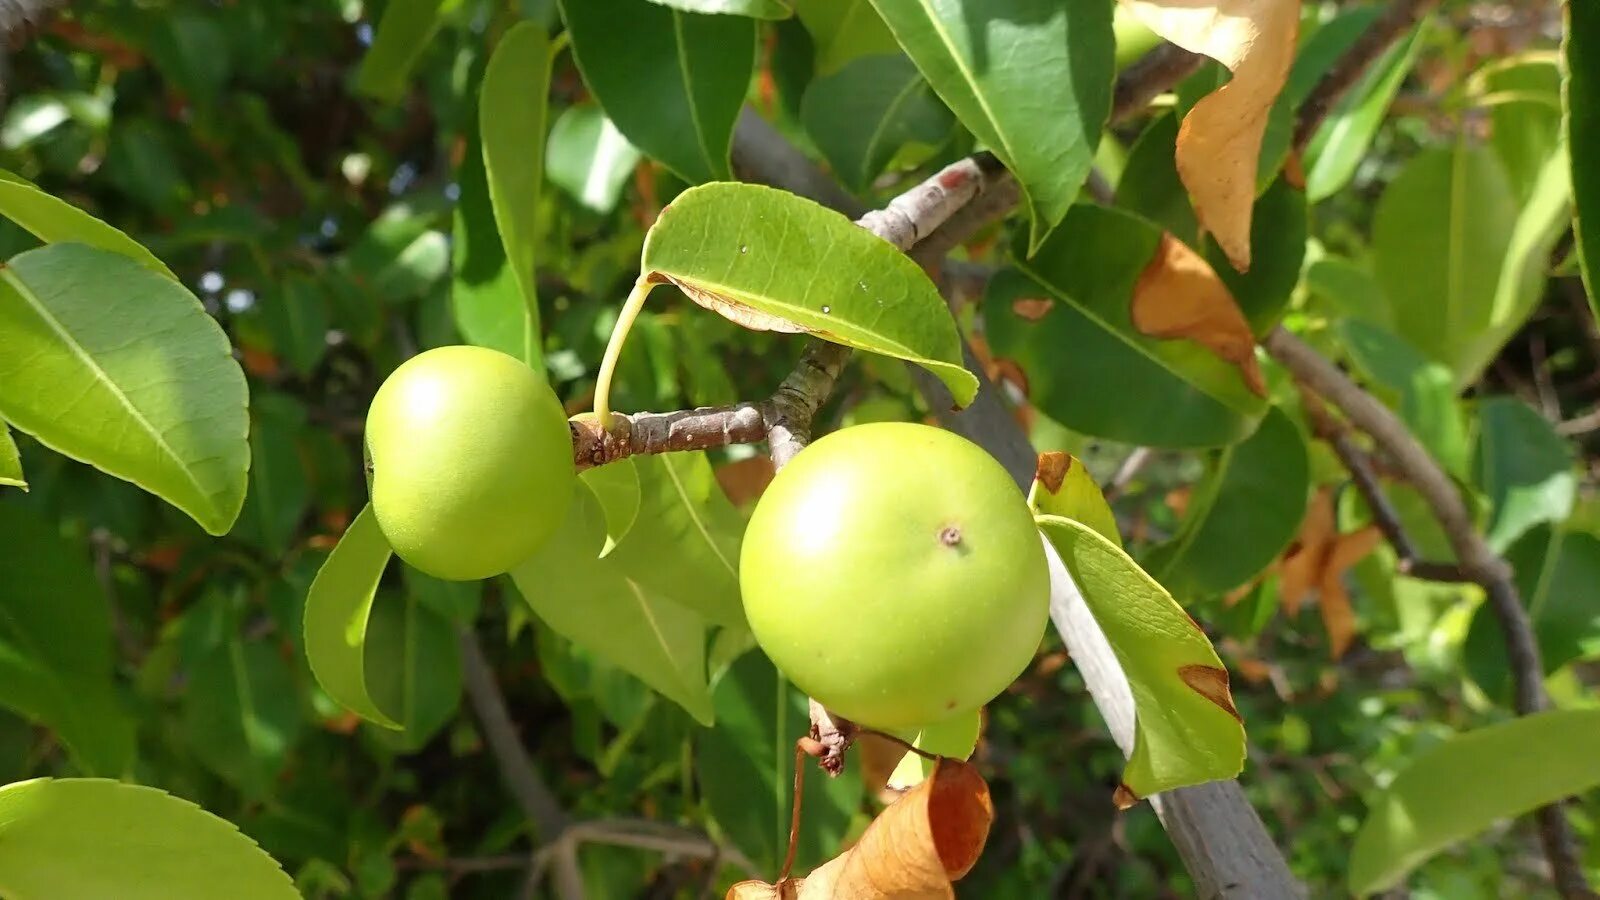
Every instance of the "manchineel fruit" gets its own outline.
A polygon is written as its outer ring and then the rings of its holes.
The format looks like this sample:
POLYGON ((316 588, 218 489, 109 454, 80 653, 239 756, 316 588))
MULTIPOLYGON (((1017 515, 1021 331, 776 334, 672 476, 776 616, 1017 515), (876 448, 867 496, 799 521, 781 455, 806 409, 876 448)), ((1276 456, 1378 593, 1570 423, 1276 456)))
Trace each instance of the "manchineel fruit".
POLYGON ((1041 539, 1023 495, 1001 465, 978 446, 946 430, 910 423, 874 423, 839 430, 817 441, 782 469, 758 502, 744 537, 739 578, 746 614, 758 644, 787 677, 828 709, 866 726, 886 730, 918 728, 982 707, 1021 674, 1040 645, 1048 613, 1049 575, 1041 539))
POLYGON ((404 362, 382 384, 371 403, 366 423, 366 444, 371 467, 371 502, 379 527, 398 556, 413 567, 444 580, 484 579, 505 572, 535 552, 563 522, 576 482, 570 435, 564 409, 547 382, 523 362, 499 351, 473 346, 449 346, 426 351, 404 362))

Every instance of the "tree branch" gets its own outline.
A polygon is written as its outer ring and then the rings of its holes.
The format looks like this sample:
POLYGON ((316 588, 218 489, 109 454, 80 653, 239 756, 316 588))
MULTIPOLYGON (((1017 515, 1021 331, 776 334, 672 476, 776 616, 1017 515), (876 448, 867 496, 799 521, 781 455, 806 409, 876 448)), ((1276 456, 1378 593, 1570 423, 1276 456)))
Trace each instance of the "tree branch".
POLYGON ((1299 108, 1293 144, 1296 151, 1303 151, 1328 115, 1347 92, 1392 45, 1424 16, 1439 4, 1440 0, 1398 0, 1377 18, 1323 77, 1299 108))

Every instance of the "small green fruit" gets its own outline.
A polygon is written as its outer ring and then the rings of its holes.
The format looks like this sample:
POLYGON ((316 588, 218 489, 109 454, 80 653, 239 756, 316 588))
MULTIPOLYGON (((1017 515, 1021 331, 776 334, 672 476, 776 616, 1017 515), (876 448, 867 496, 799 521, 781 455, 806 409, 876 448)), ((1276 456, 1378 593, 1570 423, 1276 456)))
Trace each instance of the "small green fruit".
POLYGON ((917 727, 982 707, 1026 669, 1038 646, 1048 613, 1049 575, 1040 536, 1023 496, 1003 467, 982 449, 949 431, 910 423, 876 423, 840 430, 817 441, 780 472, 756 506, 743 543, 740 576, 745 610, 757 642, 783 673, 827 708, 864 725, 887 730, 917 727))
POLYGON ((505 572, 535 552, 563 521, 576 481, 568 426, 563 408, 550 386, 523 362, 501 352, 474 346, 451 346, 426 351, 401 364, 380 387, 370 407, 366 424, 366 444, 372 467, 371 502, 380 528, 399 557, 423 572, 446 580, 482 579, 505 572))

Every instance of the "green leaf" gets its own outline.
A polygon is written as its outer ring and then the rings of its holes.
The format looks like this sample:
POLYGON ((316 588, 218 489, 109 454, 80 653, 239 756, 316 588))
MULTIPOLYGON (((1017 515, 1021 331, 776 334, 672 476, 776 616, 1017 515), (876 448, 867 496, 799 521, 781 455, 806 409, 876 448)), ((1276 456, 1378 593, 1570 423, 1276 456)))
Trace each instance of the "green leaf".
POLYGON ((1067 213, 1089 173, 1100 135, 1110 113, 1115 47, 1110 3, 1040 0, 873 0, 874 6, 931 85, 965 126, 1017 176, 1030 218, 1029 254, 1038 250, 1046 236, 1067 213))
POLYGON ((189 687, 183 708, 186 738, 197 759, 252 799, 269 795, 305 722, 298 689, 286 658, 274 645, 260 641, 245 641, 231 635, 188 664, 185 678, 189 687))
POLYGON ((1541 170, 1561 143, 1561 73, 1556 59, 1544 52, 1496 60, 1479 70, 1474 80, 1481 78, 1484 102, 1490 102, 1491 143, 1503 163, 1520 203, 1525 202, 1535 187, 1541 170))
POLYGON ((756 22, 743 16, 693 14, 638 0, 561 0, 562 12, 572 39, 572 50, 585 81, 609 117, 633 145, 692 184, 730 178, 729 152, 734 124, 746 95, 756 58, 756 22))
POLYGON ((814 51, 815 74, 820 77, 832 74, 854 59, 865 55, 899 53, 900 48, 893 34, 875 10, 870 0, 804 0, 796 3, 796 14, 810 36, 814 51))
POLYGON ((121 255, 77 244, 54 244, 15 256, 0 272, 0 332, 7 336, 0 350, 0 417, 53 449, 132 482, 175 505, 216 536, 228 532, 243 506, 249 457, 245 380, 222 330, 188 290, 121 255))
POLYGON ((640 152, 633 147, 598 106, 593 104, 578 104, 563 110, 552 127, 547 148, 547 174, 551 182, 564 190, 586 208, 605 215, 615 209, 624 186, 632 175, 640 159, 640 152))
POLYGON ((232 900, 298 900, 300 893, 278 864, 232 824, 183 799, 153 788, 98 779, 59 779, 39 778, 0 787, 0 893, 14 900, 48 900, 52 898, 116 897, 120 900, 202 900, 226 896, 232 900))
POLYGON ((1023 261, 1020 237, 1012 259, 1020 273, 1002 271, 991 283, 983 308, 987 335, 996 357, 1014 359, 1028 374, 1030 400, 1051 418, 1081 433, 1152 446, 1199 447, 1232 443, 1250 434, 1265 411, 1265 400, 1248 388, 1238 368, 1192 340, 1161 340, 1140 334, 1132 324, 1130 310, 1134 287, 1157 249, 1162 231, 1143 219, 1118 210, 1089 205, 1076 206, 1032 259, 1023 261), (1048 310, 1034 321, 1014 310, 1016 300, 1051 300, 1048 310), (1100 383, 1114 371, 1118 390, 1084 390, 1084 385, 1100 383), (1141 397, 1139 404, 1126 402, 1127 397, 1141 397))
POLYGON ((411 72, 439 27, 445 14, 456 6, 460 0, 388 0, 371 45, 363 59, 356 76, 356 91, 381 100, 392 101, 398 99, 404 91, 411 72))
POLYGON ((1207 241, 1206 256, 1213 269, 1232 294, 1256 335, 1265 335, 1280 321, 1299 282, 1309 228, 1305 194, 1280 176, 1254 203, 1251 224, 1252 265, 1245 274, 1235 270, 1215 241, 1207 241))
POLYGON ((276 350, 301 376, 310 376, 327 351, 327 337, 330 326, 327 307, 317 285, 307 277, 292 274, 283 280, 279 291, 258 297, 257 307, 276 350))
POLYGON ((1574 451, 1543 416, 1519 400, 1509 397, 1493 397, 1479 403, 1479 433, 1474 462, 1475 481, 1491 501, 1492 515, 1485 535, 1492 548, 1500 552, 1534 525, 1564 521, 1573 509, 1577 491, 1574 451))
POLYGON ((1386 52, 1339 102, 1320 125, 1306 149, 1306 194, 1309 201, 1315 203, 1334 195, 1347 185, 1364 159, 1389 107, 1413 65, 1420 45, 1421 24, 1386 52))
MULTIPOLYGON (((714 624, 741 625, 745 622, 738 580, 738 566, 744 521, 723 492, 703 451, 633 457, 639 488, 638 506, 625 538, 620 538, 611 557, 627 576, 647 591, 678 602, 714 624)), ((607 521, 625 519, 625 496, 606 508, 607 521)))
POLYGON ((380 708, 394 711, 400 731, 382 730, 375 737, 407 754, 423 748, 454 716, 460 704, 463 681, 460 648, 451 621, 422 602, 420 594, 409 590, 403 598, 387 596, 373 607, 367 628, 366 646, 372 650, 364 658, 366 681, 372 696, 380 708))
POLYGON ((404 726, 378 707, 368 690, 365 655, 370 619, 377 586, 392 553, 369 504, 356 516, 315 577, 305 601, 304 646, 309 665, 318 682, 333 700, 370 722, 398 730, 404 726))
POLYGON ((24 490, 29 489, 25 479, 18 449, 5 422, 0 419, 0 486, 18 487, 24 490))
POLYGON ((463 159, 455 174, 460 193, 452 217, 452 260, 451 307, 456 327, 466 342, 495 349, 528 362, 531 333, 528 310, 516 278, 506 260, 506 251, 496 224, 479 136, 475 129, 468 131, 463 159))
POLYGON ((837 72, 813 80, 801 101, 801 119, 810 137, 846 186, 856 193, 865 193, 896 156, 911 145, 932 149, 949 138, 955 120, 905 54, 858 56, 837 72))
POLYGON ((45 192, 13 173, 0 168, 0 213, 47 243, 74 242, 121 254, 135 260, 146 268, 175 280, 176 276, 146 248, 123 232, 74 206, 45 192))
MULTIPOLYGON (((1305 287, 1311 295, 1330 304, 1334 312, 1386 329, 1392 328, 1389 306, 1380 286, 1367 268, 1343 257, 1329 255, 1318 258, 1305 268, 1305 287)), ((1413 348, 1411 352, 1421 358, 1413 348)))
POLYGON ((119 702, 113 678, 113 643, 107 603, 81 547, 57 535, 55 525, 14 500, 0 503, 0 633, 0 704, 55 731, 80 769, 92 774, 121 775, 128 769, 134 754, 134 726, 119 702))
POLYGON ((479 101, 479 116, 483 159, 494 217, 503 243, 506 263, 520 287, 525 307, 525 350, 521 355, 539 373, 544 371, 536 277, 538 225, 536 215, 544 171, 542 155, 545 142, 551 58, 551 51, 545 30, 529 21, 514 25, 501 39, 485 69, 479 101))
MULTIPOLYGON (((756 652, 741 655, 717 681, 714 692, 717 726, 695 736, 694 773, 708 812, 721 834, 764 872, 776 871, 783 861, 788 843, 795 757, 794 740, 809 728, 807 699, 784 679, 763 654, 756 652)), ((795 865, 802 872, 833 857, 844 838, 862 792, 858 766, 847 766, 842 777, 828 778, 806 760, 801 824, 795 865)))
POLYGON ((1244 730, 1228 689, 1227 674, 1206 636, 1169 594, 1117 546, 1083 523, 1044 514, 1037 521, 1061 559, 1128 676, 1135 703, 1135 745, 1123 778, 1123 788, 1139 798, 1178 787, 1234 777, 1241 771, 1245 757, 1244 730))
POLYGON ((1081 461, 1070 454, 1056 452, 1040 454, 1035 476, 1028 493, 1028 504, 1037 513, 1073 519, 1089 527, 1120 548, 1122 544, 1114 514, 1098 485, 1081 461))
POLYGON ((1199 224, 1186 190, 1179 177, 1175 162, 1176 141, 1179 128, 1179 117, 1172 112, 1158 117, 1140 133, 1130 149, 1124 171, 1117 183, 1114 200, 1117 207, 1142 216, 1157 224, 1191 246, 1200 246, 1199 224))
POLYGON ((624 574, 613 558, 598 558, 605 538, 604 515, 598 502, 588 490, 576 491, 566 524, 539 552, 510 572, 520 594, 545 624, 577 645, 636 676, 708 726, 714 720, 711 699, 707 686, 705 651, 707 626, 701 617, 680 604, 658 597, 624 574))
POLYGON ((255 415, 250 437, 252 464, 250 472, 250 489, 241 515, 239 531, 244 531, 259 539, 264 547, 279 557, 285 553, 311 499, 306 467, 300 453, 297 437, 303 425, 304 410, 294 398, 269 394, 255 403, 255 415))
MULTIPOLYGON (((601 466, 584 470, 578 476, 594 494, 602 509, 606 526, 606 540, 600 556, 608 556, 627 535, 637 520, 642 502, 641 477, 634 458, 629 457, 601 466)), ((659 479, 661 472, 652 468, 652 473, 659 479)), ((703 454, 692 454, 703 461, 703 454)), ((667 463, 668 468, 676 468, 667 463)), ((658 483, 657 494, 661 487, 658 483)))
POLYGON ((1500 819, 1515 817, 1600 784, 1600 755, 1593 752, 1600 743, 1600 709, 1547 711, 1457 735, 1417 755, 1385 790, 1371 800, 1367 817, 1357 833, 1349 860, 1348 885, 1352 893, 1365 896, 1398 885, 1412 868, 1455 842, 1479 834, 1500 819))
POLYGON ((1574 225, 1577 252, 1592 311, 1600 317, 1600 169, 1589 162, 1600 157, 1600 10, 1595 4, 1569 2, 1563 5, 1566 23, 1563 51, 1565 64, 1562 96, 1565 131, 1568 144, 1575 204, 1574 225))
MULTIPOLYGON (((1518 591, 1532 621, 1545 674, 1552 674, 1576 659, 1600 656, 1600 540, 1588 533, 1567 531, 1560 527, 1540 526, 1523 535, 1506 552, 1507 562, 1512 566, 1518 591)), ((1466 671, 1491 699, 1503 702, 1511 697, 1511 680, 1504 635, 1492 610, 1486 602, 1477 607, 1462 650, 1466 671)))
POLYGON ((686 12, 694 13, 739 15, 758 19, 777 20, 789 18, 794 11, 786 0, 650 0, 652 2, 686 12))
POLYGON ((1296 424, 1275 406, 1250 438, 1219 451, 1208 477, 1194 492, 1182 528, 1174 539, 1153 549, 1144 564, 1160 582, 1179 595, 1218 595, 1244 584, 1269 565, 1294 538, 1305 515, 1310 478, 1306 441, 1296 424))
POLYGON ((976 378, 962 366, 962 341, 942 296, 923 270, 892 245, 819 204, 780 190, 750 184, 718 183, 685 190, 662 212, 646 237, 641 264, 644 279, 672 282, 697 302, 741 324, 759 330, 804 331, 829 341, 913 362, 930 370, 946 384, 960 407, 970 403, 977 390, 976 378))
POLYGON ((1448 367, 1428 359, 1413 347, 1383 328, 1360 319, 1346 319, 1337 326, 1341 344, 1355 366, 1380 394, 1396 398, 1401 418, 1438 462, 1454 477, 1466 479, 1471 447, 1468 438, 1466 419, 1456 393, 1453 375, 1448 367))
POLYGON ((436 228, 437 210, 428 205, 406 201, 393 204, 384 210, 345 253, 343 263, 354 281, 366 288, 369 296, 362 303, 402 304, 428 295, 448 271, 450 262, 449 240, 436 228))

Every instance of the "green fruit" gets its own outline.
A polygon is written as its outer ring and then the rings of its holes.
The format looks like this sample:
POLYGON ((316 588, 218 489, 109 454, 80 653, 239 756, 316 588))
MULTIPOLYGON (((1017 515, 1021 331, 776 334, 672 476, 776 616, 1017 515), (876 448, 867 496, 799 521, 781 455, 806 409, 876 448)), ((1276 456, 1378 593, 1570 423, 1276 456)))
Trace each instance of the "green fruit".
POLYGON ((758 643, 783 673, 827 708, 864 725, 882 729, 914 728, 977 709, 998 694, 1025 669, 1039 645, 1048 613, 1049 575, 1041 540, 1023 496, 1003 467, 982 449, 949 431, 910 423, 877 423, 840 430, 817 441, 780 472, 757 504, 743 542, 740 577, 746 613, 758 643))
POLYGON ((446 580, 482 579, 505 572, 535 552, 563 521, 576 481, 568 426, 563 408, 550 386, 523 362, 497 351, 473 346, 451 346, 426 351, 400 365, 380 387, 370 407, 366 424, 366 445, 371 464, 371 503, 380 528, 399 557, 423 572, 446 580))

